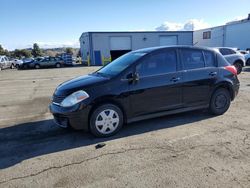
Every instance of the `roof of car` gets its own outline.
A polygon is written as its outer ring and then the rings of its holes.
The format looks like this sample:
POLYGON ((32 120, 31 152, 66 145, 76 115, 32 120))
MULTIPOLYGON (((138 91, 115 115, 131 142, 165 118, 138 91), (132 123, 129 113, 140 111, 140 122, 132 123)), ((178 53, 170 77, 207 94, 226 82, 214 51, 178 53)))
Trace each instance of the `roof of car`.
POLYGON ((175 45, 171 46, 165 46, 155 47, 145 48, 134 51, 135 52, 144 53, 148 53, 159 50, 163 49, 178 48, 187 48, 194 49, 207 50, 214 51, 214 49, 213 48, 205 47, 201 47, 185 45, 175 45))

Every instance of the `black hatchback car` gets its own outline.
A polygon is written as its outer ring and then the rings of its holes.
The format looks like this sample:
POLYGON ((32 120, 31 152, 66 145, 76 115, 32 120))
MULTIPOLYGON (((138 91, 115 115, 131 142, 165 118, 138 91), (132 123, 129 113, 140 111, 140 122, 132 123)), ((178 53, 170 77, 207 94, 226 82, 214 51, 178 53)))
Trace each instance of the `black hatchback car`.
POLYGON ((131 52, 122 56, 95 72, 91 74, 83 76, 64 82, 57 87, 54 93, 52 102, 50 105, 50 110, 54 117, 56 123, 63 127, 72 127, 75 129, 89 130, 94 136, 103 137, 110 136, 118 132, 124 124, 144 119, 199 109, 208 109, 213 114, 220 115, 226 112, 237 94, 239 89, 239 81, 237 77, 237 70, 226 61, 224 57, 213 49, 187 46, 173 46, 169 47, 159 47, 143 49, 131 52))

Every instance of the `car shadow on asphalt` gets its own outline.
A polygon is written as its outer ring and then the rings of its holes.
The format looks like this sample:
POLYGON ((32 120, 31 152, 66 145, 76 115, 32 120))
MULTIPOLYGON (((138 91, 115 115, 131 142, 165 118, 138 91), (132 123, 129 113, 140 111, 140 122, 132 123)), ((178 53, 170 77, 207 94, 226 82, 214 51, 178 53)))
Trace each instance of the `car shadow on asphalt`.
POLYGON ((48 120, 26 123, 0 129, 0 169, 5 169, 28 159, 44 155, 62 151, 91 145, 95 146, 96 144, 130 136, 142 134, 153 131, 170 128, 204 120, 214 117, 205 112, 199 111, 191 112, 173 115, 147 120, 125 125, 119 133, 111 137, 105 138, 94 138, 91 134, 80 131, 69 130, 58 127, 54 124, 53 120, 48 120))
POLYGON ((53 67, 42 67, 38 69, 32 68, 24 68, 16 69, 20 71, 24 71, 27 70, 25 71, 30 70, 37 70, 52 69, 57 69, 70 68, 74 68, 85 67, 89 67, 87 65, 81 64, 77 64, 73 65, 66 65, 59 68, 53 67))

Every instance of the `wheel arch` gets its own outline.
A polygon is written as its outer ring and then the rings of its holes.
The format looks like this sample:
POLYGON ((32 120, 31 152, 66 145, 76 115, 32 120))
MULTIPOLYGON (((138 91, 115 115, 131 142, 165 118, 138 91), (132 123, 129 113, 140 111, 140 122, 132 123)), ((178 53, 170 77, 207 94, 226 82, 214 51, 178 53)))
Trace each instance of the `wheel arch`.
POLYGON ((235 96, 232 83, 225 81, 223 82, 221 82, 216 85, 213 89, 211 93, 211 97, 210 98, 212 97, 213 93, 217 90, 221 88, 223 88, 229 91, 231 99, 231 101, 233 101, 235 97, 235 96))
POLYGON ((241 67, 244 67, 244 63, 242 59, 236 59, 233 64, 234 65, 238 63, 239 63, 243 66, 241 67))
POLYGON ((100 106, 106 104, 111 104, 116 106, 122 111, 123 115, 123 122, 126 123, 127 123, 127 116, 124 106, 123 107, 122 103, 115 99, 115 96, 104 96, 106 97, 102 97, 98 98, 92 102, 90 111, 88 117, 88 121, 90 121, 90 118, 94 110, 100 106))

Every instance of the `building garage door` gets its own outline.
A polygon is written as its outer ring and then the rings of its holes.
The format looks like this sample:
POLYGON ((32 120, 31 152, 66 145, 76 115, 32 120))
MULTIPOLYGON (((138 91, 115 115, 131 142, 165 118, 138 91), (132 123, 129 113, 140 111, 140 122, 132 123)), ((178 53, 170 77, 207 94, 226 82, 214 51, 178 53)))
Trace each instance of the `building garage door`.
POLYGON ((123 37, 110 37, 110 50, 131 50, 131 37, 127 36, 123 37))
POLYGON ((110 37, 110 49, 111 59, 114 60, 123 55, 131 51, 132 48, 131 37, 127 36, 123 36, 125 37, 110 37))
POLYGON ((160 36, 160 46, 177 45, 177 36, 160 36))

